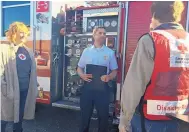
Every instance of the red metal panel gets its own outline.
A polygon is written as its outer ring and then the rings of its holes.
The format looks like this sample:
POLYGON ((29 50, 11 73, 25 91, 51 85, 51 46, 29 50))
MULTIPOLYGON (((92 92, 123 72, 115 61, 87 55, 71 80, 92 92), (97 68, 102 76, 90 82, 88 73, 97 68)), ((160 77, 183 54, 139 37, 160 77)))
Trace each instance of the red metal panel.
MULTIPOLYGON (((117 52, 121 53, 122 52, 123 42, 124 27, 124 23, 125 23, 124 19, 125 15, 125 10, 127 9, 123 8, 121 9, 121 13, 118 14, 121 15, 121 19, 119 25, 120 23, 120 27, 121 29, 119 33, 118 32, 120 39, 119 43, 120 47, 119 45, 119 51, 117 52)), ((118 62, 118 68, 117 79, 117 83, 121 83, 121 78, 122 70, 121 72, 122 67, 121 63, 122 65, 122 58, 119 58, 117 62, 118 62)), ((123 1, 122 3, 124 3, 123 1)))
MULTIPOLYGON (((149 27, 151 19, 151 12, 150 10, 152 2, 142 2, 136 1, 138 2, 130 2, 129 7, 129 12, 128 29, 127 47, 126 58, 126 70, 127 72, 130 65, 134 52, 137 46, 138 38, 139 40, 140 36, 149 31, 149 27)), ((181 24, 185 27, 186 23, 187 9, 187 1, 184 2, 185 6, 185 9, 183 13, 182 18, 181 24)))
POLYGON ((150 9, 151 5, 152 2, 142 2, 136 1, 138 2, 130 2, 129 5, 129 12, 128 29, 127 47, 126 58, 126 72, 128 69, 133 56, 135 50, 137 45, 138 40, 140 37, 140 36, 149 31, 149 27, 151 19, 151 13, 150 9))

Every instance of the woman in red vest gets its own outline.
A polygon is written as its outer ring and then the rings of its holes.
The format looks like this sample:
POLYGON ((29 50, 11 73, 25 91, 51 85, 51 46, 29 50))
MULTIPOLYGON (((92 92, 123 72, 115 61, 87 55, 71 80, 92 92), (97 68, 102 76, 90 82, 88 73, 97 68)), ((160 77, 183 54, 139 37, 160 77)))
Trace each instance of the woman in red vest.
POLYGON ((183 28, 179 23, 181 19, 182 13, 184 9, 184 4, 180 1, 175 1, 165 2, 153 2, 151 9, 152 14, 152 18, 151 25, 154 29, 147 34, 143 35, 138 42, 138 46, 135 52, 133 57, 132 62, 128 71, 122 91, 122 95, 121 104, 122 109, 119 128, 120 132, 130 131, 128 130, 132 128, 132 132, 179 132, 179 123, 170 119, 166 116, 167 113, 182 114, 189 114, 189 99, 188 101, 189 93, 189 35, 183 28))

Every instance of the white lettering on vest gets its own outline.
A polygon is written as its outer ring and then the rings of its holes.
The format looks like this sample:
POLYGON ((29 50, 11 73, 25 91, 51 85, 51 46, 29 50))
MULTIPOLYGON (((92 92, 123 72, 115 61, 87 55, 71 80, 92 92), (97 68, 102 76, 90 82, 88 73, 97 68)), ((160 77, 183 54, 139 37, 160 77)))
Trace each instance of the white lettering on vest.
POLYGON ((189 109, 189 102, 187 98, 186 100, 178 101, 169 101, 153 100, 148 100, 147 103, 147 114, 152 115, 165 115, 167 113, 182 114, 184 114, 188 112, 187 109, 189 109))

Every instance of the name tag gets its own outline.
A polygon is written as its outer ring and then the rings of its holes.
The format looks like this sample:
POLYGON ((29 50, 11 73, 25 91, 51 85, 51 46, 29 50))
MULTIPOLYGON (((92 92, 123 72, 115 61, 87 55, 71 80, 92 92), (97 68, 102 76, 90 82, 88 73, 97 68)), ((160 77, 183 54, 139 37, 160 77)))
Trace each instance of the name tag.
POLYGON ((106 55, 103 57, 105 62, 106 61, 109 59, 107 55, 106 55))

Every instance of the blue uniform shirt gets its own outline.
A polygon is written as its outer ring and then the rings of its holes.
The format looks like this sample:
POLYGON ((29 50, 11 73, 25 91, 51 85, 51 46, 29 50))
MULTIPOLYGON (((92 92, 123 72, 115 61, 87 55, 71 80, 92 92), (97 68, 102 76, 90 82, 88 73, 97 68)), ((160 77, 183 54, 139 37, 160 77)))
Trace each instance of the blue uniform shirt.
POLYGON ((81 68, 85 68, 87 64, 91 64, 95 65, 106 66, 107 68, 107 72, 109 75, 109 71, 112 70, 116 70, 118 67, 116 59, 114 52, 114 51, 107 47, 103 45, 101 48, 95 48, 94 45, 90 47, 89 47, 84 50, 78 63, 78 66, 81 68))

